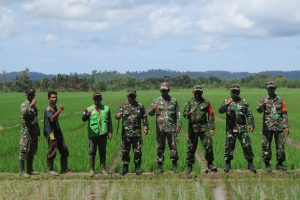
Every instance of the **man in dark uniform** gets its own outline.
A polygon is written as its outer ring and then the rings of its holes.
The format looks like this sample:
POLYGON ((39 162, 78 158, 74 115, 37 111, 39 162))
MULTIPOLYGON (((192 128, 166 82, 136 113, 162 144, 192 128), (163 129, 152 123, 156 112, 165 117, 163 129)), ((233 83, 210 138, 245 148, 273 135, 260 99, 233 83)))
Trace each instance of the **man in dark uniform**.
POLYGON ((263 113, 263 128, 262 132, 263 136, 262 141, 262 156, 266 166, 266 170, 269 174, 272 170, 270 164, 271 157, 272 155, 271 146, 273 135, 275 140, 277 160, 277 169, 282 171, 286 171, 286 168, 284 164, 285 158, 284 146, 285 142, 285 135, 289 134, 287 110, 282 97, 276 95, 275 91, 277 86, 272 82, 268 82, 267 85, 268 95, 260 100, 257 106, 257 110, 259 113, 263 113))
POLYGON ((209 170, 217 172, 217 168, 213 164, 214 157, 213 152, 213 145, 212 136, 214 136, 214 132, 215 128, 214 121, 215 121, 213 109, 209 101, 205 100, 202 96, 203 92, 203 88, 197 84, 193 90, 194 97, 184 105, 183 117, 189 120, 188 127, 188 145, 186 162, 187 164, 187 174, 190 174, 192 171, 192 166, 195 162, 195 154, 197 147, 199 137, 202 142, 203 146, 205 150, 205 157, 207 161, 207 168, 203 171, 207 173, 209 170))
POLYGON ((60 113, 64 110, 64 106, 60 105, 58 109, 56 106, 57 100, 57 92, 55 91, 49 91, 48 93, 48 97, 49 103, 45 110, 44 115, 44 134, 46 137, 48 141, 48 152, 47 156, 48 168, 48 173, 51 175, 59 175, 58 173, 54 171, 53 164, 54 166, 54 160, 56 156, 57 148, 61 155, 61 173, 66 173, 70 171, 68 167, 68 164, 67 159, 69 155, 69 152, 62 133, 58 120, 60 113))
POLYGON ((250 138, 249 133, 253 132, 255 127, 253 115, 249 105, 247 101, 240 97, 240 88, 238 84, 233 84, 230 89, 231 97, 227 100, 226 98, 219 109, 219 113, 226 113, 226 133, 225 150, 224 157, 226 164, 224 171, 227 173, 231 170, 231 161, 233 157, 235 146, 236 139, 238 138, 240 142, 243 149, 244 155, 248 163, 248 168, 251 172, 256 173, 256 170, 253 164, 253 160, 254 156, 252 151, 250 138))
POLYGON ((164 155, 166 139, 167 139, 170 152, 170 156, 172 163, 172 169, 174 173, 178 173, 177 161, 179 160, 177 149, 177 135, 180 131, 181 127, 181 122, 179 108, 177 100, 169 95, 170 88, 168 83, 162 82, 160 88, 161 96, 153 100, 149 109, 148 114, 152 116, 156 115, 156 130, 157 138, 156 136, 157 146, 157 165, 158 171, 162 173, 163 171, 164 155))
POLYGON ((103 100, 101 92, 94 92, 93 97, 94 104, 86 108, 86 109, 82 116, 82 121, 88 121, 88 127, 89 149, 89 161, 90 169, 89 176, 94 176, 95 172, 94 173, 95 163, 95 158, 97 149, 97 145, 99 149, 100 165, 100 170, 103 175, 108 175, 105 169, 106 155, 106 151, 107 137, 110 141, 112 137, 112 123, 110 109, 108 106, 102 104, 102 100, 103 100))
POLYGON ((32 175, 37 175, 40 173, 38 172, 34 172, 32 167, 33 163, 34 155, 36 154, 38 146, 38 138, 40 135, 40 130, 38 122, 38 111, 36 105, 37 102, 35 98, 35 89, 31 88, 30 88, 26 90, 26 101, 22 103, 21 108, 21 112, 22 124, 21 129, 20 152, 19 158, 20 164, 20 175, 24 177, 25 178, 29 178, 31 174, 32 175), (25 161, 27 161, 27 169, 25 172, 25 161))
POLYGON ((136 90, 128 90, 127 97, 128 101, 122 104, 119 108, 114 117, 119 121, 122 117, 122 157, 123 165, 122 174, 125 175, 128 171, 128 167, 130 160, 129 156, 131 145, 133 149, 134 154, 135 172, 138 176, 141 172, 142 150, 142 139, 141 122, 144 126, 144 134, 147 135, 148 133, 148 125, 147 116, 144 105, 136 101, 136 90))

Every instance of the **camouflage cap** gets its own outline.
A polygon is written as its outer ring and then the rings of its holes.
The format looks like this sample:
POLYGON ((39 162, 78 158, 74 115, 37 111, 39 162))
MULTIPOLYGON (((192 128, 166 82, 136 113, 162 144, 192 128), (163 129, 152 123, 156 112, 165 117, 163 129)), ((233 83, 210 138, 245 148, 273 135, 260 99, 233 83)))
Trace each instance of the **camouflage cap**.
POLYGON ((203 87, 199 85, 195 85, 197 86, 194 86, 193 91, 193 93, 197 91, 203 92, 203 87))
POLYGON ((270 81, 269 83, 268 81, 266 85, 267 89, 272 88, 277 88, 274 82, 270 81))
POLYGON ((132 94, 136 96, 136 90, 134 89, 131 89, 127 90, 127 95, 128 95, 132 94))
POLYGON ((240 88, 239 84, 232 84, 230 88, 231 92, 233 90, 240 90, 240 88))
POLYGON ((102 93, 99 91, 95 91, 93 94, 93 98, 97 97, 98 96, 102 97, 102 93))
POLYGON ((160 84, 160 90, 170 90, 169 85, 167 82, 164 82, 160 84))
POLYGON ((28 88, 27 90, 26 88, 25 94, 28 94, 26 95, 31 94, 35 94, 35 89, 33 88, 28 88))

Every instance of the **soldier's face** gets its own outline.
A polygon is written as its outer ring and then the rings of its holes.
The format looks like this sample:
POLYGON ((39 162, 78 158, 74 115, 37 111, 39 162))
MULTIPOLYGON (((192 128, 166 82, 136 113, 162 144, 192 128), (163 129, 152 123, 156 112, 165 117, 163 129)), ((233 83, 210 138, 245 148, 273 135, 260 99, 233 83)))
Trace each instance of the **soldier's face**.
POLYGON ((240 90, 231 90, 231 96, 234 98, 239 97, 240 93, 240 90))
POLYGON ((128 96, 128 100, 130 103, 135 101, 136 96, 132 94, 131 94, 129 95, 128 96))
POLYGON ((197 99, 201 98, 201 97, 203 93, 204 92, 199 91, 195 91, 194 93, 194 97, 197 99))
POLYGON ((272 88, 268 88, 268 94, 271 96, 275 94, 275 92, 276 88, 270 87, 272 88))
POLYGON ((34 99, 35 95, 35 93, 30 93, 25 96, 27 96, 27 100, 30 102, 34 99))
POLYGON ((167 96, 169 92, 169 90, 166 90, 165 89, 161 90, 162 97, 163 96, 167 96))
POLYGON ((50 99, 49 97, 49 102, 53 104, 56 104, 57 100, 57 95, 55 94, 51 94, 50 99))

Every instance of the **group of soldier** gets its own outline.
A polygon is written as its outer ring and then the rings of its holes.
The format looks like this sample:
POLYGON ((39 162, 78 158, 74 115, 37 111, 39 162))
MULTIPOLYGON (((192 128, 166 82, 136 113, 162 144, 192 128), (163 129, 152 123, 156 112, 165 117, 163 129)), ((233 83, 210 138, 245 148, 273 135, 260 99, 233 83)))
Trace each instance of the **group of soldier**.
MULTIPOLYGON (((147 136, 149 127, 147 116, 156 116, 156 137, 157 155, 156 159, 158 172, 163 172, 164 155, 166 139, 170 150, 170 158, 172 162, 172 172, 178 173, 177 162, 179 158, 177 148, 177 135, 181 129, 181 118, 177 100, 169 95, 170 89, 169 84, 165 82, 160 85, 161 96, 153 100, 148 110, 136 100, 137 94, 133 89, 127 91, 127 101, 121 105, 115 114, 115 118, 122 124, 122 142, 121 146, 122 156, 122 176, 129 172, 130 155, 131 145, 134 155, 135 173, 138 175, 142 173, 141 167, 142 157, 142 132, 147 136)), ((203 145, 207 167, 204 172, 216 172, 217 168, 214 164, 213 142, 212 138, 215 133, 215 120, 214 113, 211 103, 203 97, 203 88, 197 85, 193 89, 193 98, 184 104, 183 115, 188 121, 187 155, 186 160, 188 174, 192 173, 192 167, 195 162, 195 155, 199 137, 203 145)), ((234 153, 236 138, 240 141, 245 157, 248 162, 248 168, 251 172, 257 173, 253 163, 253 153, 249 133, 253 132, 255 128, 252 112, 247 101, 240 97, 240 88, 238 84, 233 84, 230 89, 231 96, 223 102, 218 110, 221 114, 226 112, 226 133, 224 158, 226 163, 224 170, 227 174, 231 169, 231 162, 234 153)), ((277 164, 276 168, 283 171, 287 170, 284 164, 285 158, 284 146, 285 140, 285 135, 289 133, 287 111, 283 99, 275 94, 276 87, 273 82, 267 82, 268 96, 262 97, 257 106, 257 111, 263 114, 262 147, 262 154, 268 174, 273 170, 270 165, 271 155, 271 143, 274 136, 276 146, 277 164)), ((89 176, 95 176, 95 158, 98 145, 100 160, 100 170, 102 174, 107 174, 105 167, 107 139, 111 140, 113 131, 110 108, 102 103, 103 98, 101 92, 93 92, 93 105, 86 108, 82 116, 82 121, 87 121, 89 145, 89 176)), ((36 107, 35 90, 30 88, 26 92, 26 100, 21 106, 22 122, 20 148, 20 173, 24 178, 40 173, 33 171, 32 165, 34 156, 37 150, 40 131, 38 123, 38 112, 36 107)), ((62 133, 58 120, 60 114, 64 109, 63 105, 57 108, 57 91, 49 91, 48 96, 49 103, 44 110, 44 133, 48 142, 48 152, 47 157, 48 173, 52 175, 60 175, 54 170, 53 165, 57 150, 61 153, 61 173, 66 173, 70 171, 68 167, 68 159, 69 152, 62 133)))

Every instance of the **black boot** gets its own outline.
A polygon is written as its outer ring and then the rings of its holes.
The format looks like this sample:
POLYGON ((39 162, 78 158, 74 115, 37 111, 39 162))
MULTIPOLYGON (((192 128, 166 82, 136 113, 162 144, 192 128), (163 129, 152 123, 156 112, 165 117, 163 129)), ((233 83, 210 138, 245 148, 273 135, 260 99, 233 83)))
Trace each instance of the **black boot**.
POLYGON ((71 172, 71 171, 68 167, 68 162, 67 157, 63 157, 62 159, 61 157, 61 172, 62 174, 71 172))
POLYGON ((33 171, 33 157, 29 157, 27 160, 27 173, 31 175, 38 175, 41 173, 39 172, 33 171))
POLYGON ((25 160, 19 160, 20 170, 20 176, 22 176, 24 178, 30 178, 30 176, 25 170, 25 160))
POLYGON ((89 161, 89 168, 90 166, 89 176, 92 177, 95 175, 95 170, 94 172, 95 164, 95 158, 90 158, 89 161))
POLYGON ((284 165, 282 161, 278 161, 276 168, 278 170, 282 171, 286 171, 287 169, 285 165, 284 165))
POLYGON ((213 163, 212 161, 208 161, 208 169, 214 172, 217 172, 217 168, 213 163))
POLYGON ((173 173, 178 173, 177 161, 172 161, 172 169, 173 173))
POLYGON ((138 175, 142 174, 141 165, 141 163, 139 162, 137 163, 135 163, 135 171, 136 175, 138 175))
POLYGON ((163 163, 157 163, 157 172, 160 173, 164 173, 163 167, 163 163))
POLYGON ((190 174, 192 171, 192 166, 193 165, 189 164, 187 166, 187 172, 185 173, 190 174))
POLYGON ((265 167, 266 172, 271 173, 272 171, 271 165, 270 165, 269 161, 265 161, 265 163, 266 169, 265 167))
POLYGON ((253 163, 252 159, 251 161, 248 161, 248 168, 251 172, 256 173, 256 169, 253 164, 253 163))
POLYGON ((53 164, 54 166, 54 160, 52 159, 48 159, 47 163, 48 161, 48 172, 49 174, 54 176, 58 176, 60 174, 58 172, 54 171, 53 164))
POLYGON ((226 165, 224 169, 224 172, 227 173, 231 170, 231 161, 230 160, 226 160, 226 165))
POLYGON ((128 173, 129 169, 128 168, 128 164, 123 164, 122 173, 123 176, 128 173))

